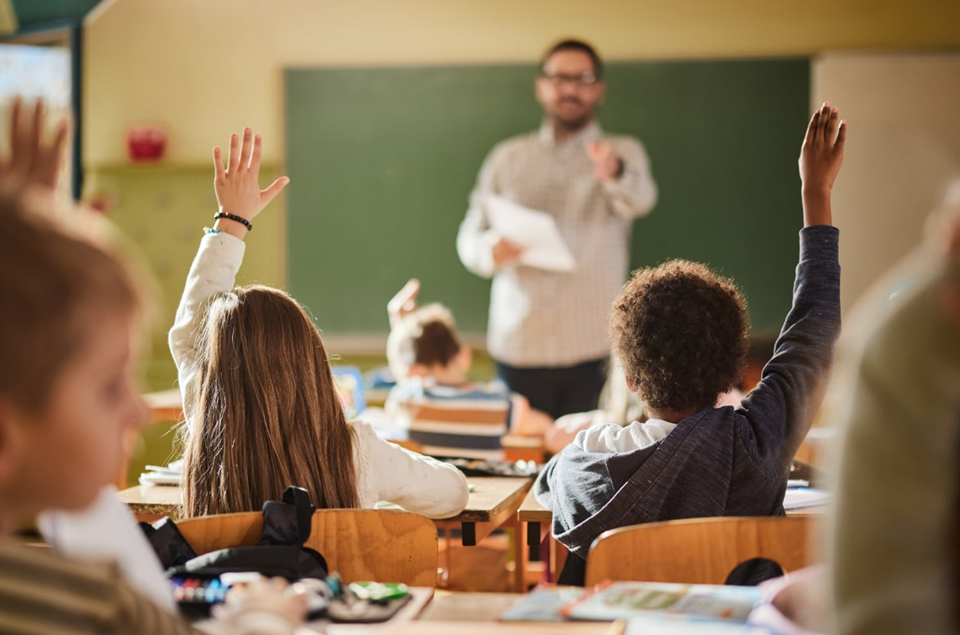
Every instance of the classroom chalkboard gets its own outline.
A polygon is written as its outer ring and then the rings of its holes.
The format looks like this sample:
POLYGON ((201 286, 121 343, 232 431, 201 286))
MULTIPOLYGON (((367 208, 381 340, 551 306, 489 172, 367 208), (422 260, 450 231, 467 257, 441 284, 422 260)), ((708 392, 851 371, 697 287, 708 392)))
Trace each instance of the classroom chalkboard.
MULTIPOLYGON (((531 93, 536 67, 523 65, 390 68, 287 69, 285 75, 288 194, 288 277, 291 294, 308 307, 325 333, 384 333, 388 328, 384 304, 411 276, 422 279, 422 300, 443 302, 451 308, 462 331, 481 332, 485 329, 490 283, 467 272, 456 257, 455 236, 484 155, 500 140, 538 128, 541 112, 531 93)), ((679 257, 705 262, 737 280, 747 295, 755 333, 777 329, 789 308, 798 249, 797 232, 802 223, 796 160, 808 117, 810 72, 808 59, 636 62, 612 63, 607 66, 607 98, 598 118, 606 131, 637 136, 646 146, 661 193, 656 209, 634 224, 631 261, 634 268, 679 257)))

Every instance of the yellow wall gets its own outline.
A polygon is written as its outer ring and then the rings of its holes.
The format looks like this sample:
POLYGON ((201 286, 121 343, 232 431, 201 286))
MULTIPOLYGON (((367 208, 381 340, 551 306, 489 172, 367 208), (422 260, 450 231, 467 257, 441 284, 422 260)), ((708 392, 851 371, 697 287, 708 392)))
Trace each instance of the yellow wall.
POLYGON ((950 185, 960 177, 960 51, 951 54, 895 55, 834 54, 820 57, 813 63, 811 98, 815 104, 827 99, 838 105, 850 126, 843 167, 833 191, 834 219, 842 234, 840 260, 842 272, 841 301, 846 315, 876 279, 919 243, 929 213, 940 204, 950 185))
POLYGON ((167 125, 171 139, 169 160, 181 163, 208 162, 210 147, 247 123, 264 132, 266 161, 280 164, 283 154, 282 68, 292 65, 369 65, 532 61, 555 38, 570 34, 594 41, 608 59, 764 56, 808 54, 828 49, 865 48, 901 49, 960 47, 960 3, 952 0, 659 0, 637 1, 595 0, 183 0, 117 0, 94 13, 88 21, 85 40, 84 161, 86 167, 123 161, 123 131, 132 123, 157 122, 167 125))

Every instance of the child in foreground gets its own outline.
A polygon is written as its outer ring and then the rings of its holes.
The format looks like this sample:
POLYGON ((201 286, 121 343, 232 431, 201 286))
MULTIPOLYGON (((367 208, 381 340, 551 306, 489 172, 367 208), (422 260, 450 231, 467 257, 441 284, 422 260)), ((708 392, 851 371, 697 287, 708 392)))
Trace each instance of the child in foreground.
POLYGON ((960 295, 960 186, 955 185, 952 197, 928 232, 925 248, 916 252, 860 301, 853 323, 861 327, 848 332, 857 340, 845 353, 842 380, 831 388, 844 396, 847 407, 837 415, 844 433, 836 475, 836 496, 828 540, 832 579, 835 620, 825 631, 845 635, 908 633, 922 635, 960 632, 960 550, 960 295), (897 296, 888 297, 890 279, 899 279, 897 296))
POLYGON ((219 147, 214 149, 215 190, 220 210, 212 229, 207 229, 192 266, 169 341, 178 372, 185 413, 184 510, 185 517, 258 510, 266 500, 278 500, 287 486, 294 485, 305 488, 318 508, 373 508, 378 501, 389 501, 419 514, 440 518, 454 516, 464 509, 468 498, 467 480, 457 469, 380 439, 368 423, 348 421, 336 392, 328 357, 319 331, 302 307, 283 291, 264 286, 233 287, 245 250, 244 238, 258 213, 288 184, 283 176, 262 192, 258 184, 262 138, 246 128, 241 139, 235 134, 231 137, 228 162, 225 168, 219 147))
POLYGON ((535 484, 536 499, 553 514, 553 535, 571 551, 559 582, 582 585, 589 545, 604 531, 625 525, 693 517, 782 515, 789 468, 819 406, 840 327, 838 232, 832 225, 830 191, 842 163, 846 129, 836 108, 826 104, 811 117, 799 159, 804 220, 792 307, 758 386, 745 397, 740 407, 715 407, 718 397, 740 380, 748 349, 749 327, 744 299, 737 288, 702 265, 678 260, 635 272, 613 305, 611 332, 628 387, 644 400, 650 420, 625 426, 600 425, 579 433, 573 443, 547 465, 535 484))
MULTIPOLYGON (((197 632, 179 618, 141 596, 122 578, 115 563, 70 560, 50 550, 19 545, 11 534, 20 522, 46 510, 78 510, 87 507, 119 471, 124 453, 124 436, 136 431, 145 418, 145 408, 133 377, 142 301, 132 275, 116 256, 66 222, 85 218, 78 209, 55 217, 52 204, 67 127, 60 123, 51 144, 42 142, 43 110, 39 102, 29 123, 19 99, 12 104, 11 157, 0 156, 0 352, 0 530, 0 633, 71 633, 148 635, 197 632)), ((264 615, 291 634, 306 614, 302 598, 286 598, 283 583, 271 583, 247 594, 241 602, 231 604, 219 626, 233 633, 238 623, 264 615)))

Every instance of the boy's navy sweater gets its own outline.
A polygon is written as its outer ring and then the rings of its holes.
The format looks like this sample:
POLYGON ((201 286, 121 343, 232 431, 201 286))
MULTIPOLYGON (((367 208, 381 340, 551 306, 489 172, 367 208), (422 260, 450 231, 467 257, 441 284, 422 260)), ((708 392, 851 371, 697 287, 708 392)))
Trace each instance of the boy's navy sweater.
POLYGON ((547 464, 535 484, 536 499, 553 514, 552 533, 572 553, 562 581, 581 585, 587 554, 593 541, 606 530, 634 524, 695 517, 783 515, 783 502, 790 466, 820 404, 840 327, 838 229, 828 226, 812 226, 800 231, 800 261, 797 267, 792 306, 777 341, 772 359, 765 365, 759 385, 746 396, 739 408, 726 407, 704 410, 684 418, 665 438, 650 447, 623 453, 590 453, 572 444, 547 464))

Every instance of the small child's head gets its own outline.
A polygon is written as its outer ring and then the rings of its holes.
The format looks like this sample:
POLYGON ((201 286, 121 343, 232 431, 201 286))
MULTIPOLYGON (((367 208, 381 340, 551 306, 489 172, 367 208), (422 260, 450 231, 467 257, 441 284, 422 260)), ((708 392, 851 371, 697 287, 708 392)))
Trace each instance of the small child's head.
POLYGON ((733 282, 714 273, 705 266, 687 261, 673 260, 659 266, 636 271, 623 288, 613 307, 611 335, 628 384, 655 412, 686 415, 713 406, 718 397, 740 381, 749 348, 749 322, 745 299, 733 282))
POLYGON ((210 303, 198 345, 192 404, 186 404, 191 419, 186 425, 184 514, 191 516, 259 510, 265 500, 278 500, 285 488, 293 484, 308 490, 315 505, 321 508, 358 507, 353 433, 336 392, 328 357, 318 330, 303 308, 284 292, 256 284, 214 297, 210 303))
POLYGON ((452 315, 448 309, 438 304, 430 304, 403 316, 391 332, 388 344, 388 356, 393 371, 403 377, 423 377, 436 378, 441 375, 445 380, 465 381, 472 361, 471 349, 459 341, 452 315))
MULTIPOLYGON (((132 373, 141 302, 133 277, 121 261, 91 239, 83 236, 52 216, 48 199, 41 196, 31 205, 22 198, 0 198, 0 423, 0 507, 5 515, 30 515, 45 508, 73 509, 88 505, 104 485, 115 481, 124 457, 124 438, 139 426, 147 414, 132 373)), ((76 221, 83 212, 71 209, 69 220, 76 221)))

